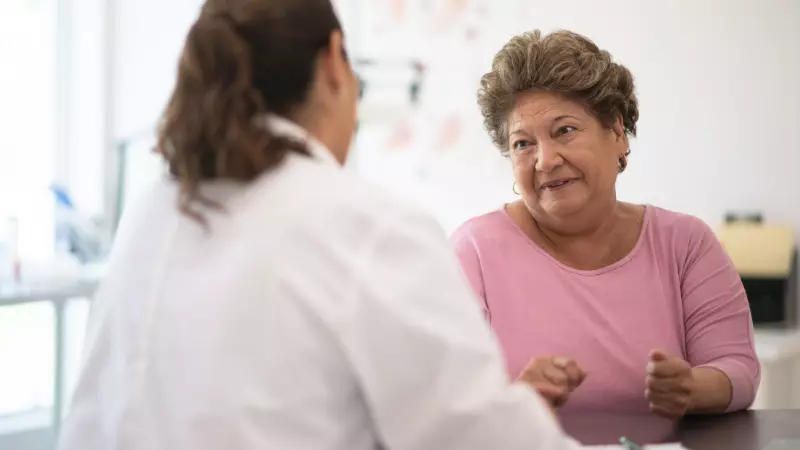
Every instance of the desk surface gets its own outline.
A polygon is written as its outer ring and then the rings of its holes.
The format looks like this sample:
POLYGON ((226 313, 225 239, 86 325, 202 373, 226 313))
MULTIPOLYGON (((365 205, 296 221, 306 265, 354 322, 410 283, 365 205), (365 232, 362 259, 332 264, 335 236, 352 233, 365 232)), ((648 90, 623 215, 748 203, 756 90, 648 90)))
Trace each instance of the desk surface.
POLYGON ((87 298, 92 296, 97 284, 93 282, 87 281, 85 282, 66 283, 59 285, 22 285, 0 286, 0 307, 5 306, 11 306, 28 303, 33 303, 43 301, 63 302, 72 298, 87 298))
POLYGON ((657 443, 680 442, 690 450, 763 450, 774 441, 787 440, 796 440, 795 445, 781 448, 800 448, 800 410, 758 410, 741 412, 719 416, 697 416, 686 418, 678 423, 652 415, 621 415, 605 413, 585 413, 563 414, 562 421, 565 431, 585 445, 616 444, 620 436, 625 436, 639 443, 657 443))

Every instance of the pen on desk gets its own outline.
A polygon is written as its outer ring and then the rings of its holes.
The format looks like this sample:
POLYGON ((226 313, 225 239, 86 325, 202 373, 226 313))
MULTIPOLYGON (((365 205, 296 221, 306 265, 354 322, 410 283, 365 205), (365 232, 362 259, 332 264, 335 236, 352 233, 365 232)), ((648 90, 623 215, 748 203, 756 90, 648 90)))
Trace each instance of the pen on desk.
POLYGON ((643 450, 643 448, 639 445, 625 437, 621 437, 619 440, 620 442, 626 450, 643 450))

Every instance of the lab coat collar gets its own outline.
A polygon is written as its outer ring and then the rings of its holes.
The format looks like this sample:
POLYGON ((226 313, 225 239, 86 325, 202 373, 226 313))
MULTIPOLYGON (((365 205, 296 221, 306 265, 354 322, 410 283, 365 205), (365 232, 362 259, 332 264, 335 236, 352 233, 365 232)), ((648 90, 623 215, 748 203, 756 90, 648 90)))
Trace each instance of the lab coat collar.
POLYGON ((272 114, 267 114, 257 119, 257 124, 266 128, 276 134, 290 138, 297 139, 306 144, 309 152, 313 158, 324 163, 341 167, 340 163, 329 149, 323 144, 315 138, 305 129, 296 123, 283 117, 272 114))

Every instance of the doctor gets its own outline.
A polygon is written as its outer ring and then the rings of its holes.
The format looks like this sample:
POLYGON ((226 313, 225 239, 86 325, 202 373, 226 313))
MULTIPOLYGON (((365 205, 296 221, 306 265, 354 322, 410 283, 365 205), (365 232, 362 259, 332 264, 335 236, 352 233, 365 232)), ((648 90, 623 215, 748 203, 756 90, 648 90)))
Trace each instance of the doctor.
POLYGON ((178 68, 177 83, 163 117, 158 144, 173 176, 155 185, 126 213, 109 264, 109 272, 94 303, 81 375, 61 436, 61 450, 235 450, 512 449, 570 450, 578 445, 563 434, 549 408, 529 384, 509 382, 498 349, 442 232, 431 218, 341 171, 354 129, 358 85, 343 48, 341 28, 328 0, 208 0, 188 35, 178 68))

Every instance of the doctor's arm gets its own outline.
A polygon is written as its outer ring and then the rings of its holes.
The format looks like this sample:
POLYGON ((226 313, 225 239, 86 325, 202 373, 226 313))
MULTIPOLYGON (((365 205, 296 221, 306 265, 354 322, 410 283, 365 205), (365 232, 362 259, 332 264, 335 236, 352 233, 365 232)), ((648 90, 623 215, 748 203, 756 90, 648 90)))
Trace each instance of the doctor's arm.
POLYGON ((387 448, 430 450, 457 448, 462 450, 495 449, 527 449, 556 450, 578 448, 578 444, 565 436, 545 402, 526 385, 511 383, 507 377, 499 348, 484 319, 470 287, 465 283, 456 259, 441 230, 433 220, 421 214, 406 213, 385 220, 359 251, 358 264, 354 267, 352 296, 337 326, 340 344, 354 371, 383 442, 387 448))

